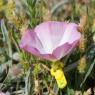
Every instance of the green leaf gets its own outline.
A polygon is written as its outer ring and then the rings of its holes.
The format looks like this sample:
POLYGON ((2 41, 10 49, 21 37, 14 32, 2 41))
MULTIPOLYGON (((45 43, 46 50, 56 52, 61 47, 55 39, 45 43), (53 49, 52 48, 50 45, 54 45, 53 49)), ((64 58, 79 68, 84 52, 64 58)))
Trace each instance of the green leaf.
POLYGON ((5 25, 4 20, 1 20, 1 29, 3 36, 3 40, 5 44, 6 42, 8 49, 9 50, 6 50, 8 56, 11 57, 12 57, 12 51, 11 42, 9 37, 8 32, 5 25))
POLYGON ((95 64, 95 59, 92 64, 91 64, 89 69, 88 70, 88 71, 85 76, 83 81, 80 85, 81 88, 82 86, 83 85, 90 74, 95 64))

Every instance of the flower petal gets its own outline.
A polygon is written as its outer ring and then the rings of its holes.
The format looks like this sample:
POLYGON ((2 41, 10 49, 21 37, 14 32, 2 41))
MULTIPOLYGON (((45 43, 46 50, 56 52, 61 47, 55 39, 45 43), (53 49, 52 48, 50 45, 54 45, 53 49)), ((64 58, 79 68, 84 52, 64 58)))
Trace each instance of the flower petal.
POLYGON ((74 23, 69 23, 65 31, 61 41, 60 42, 59 46, 63 44, 68 43, 70 44, 74 42, 75 41, 80 39, 81 35, 78 31, 77 29, 78 25, 74 23))
POLYGON ((41 41, 45 51, 47 51, 45 52, 51 54, 55 48, 56 48, 60 41, 63 35, 67 25, 67 23, 63 22, 49 21, 47 22, 45 22, 39 25, 35 28, 35 31, 40 40, 41 41))
POLYGON ((36 33, 32 30, 27 30, 23 36, 20 43, 20 48, 22 48, 27 51, 35 55, 39 55, 42 51, 42 54, 44 52, 43 49, 42 45, 40 41, 36 35, 36 33), (40 51, 40 52, 39 53, 39 51, 40 51))
POLYGON ((0 91, 0 95, 5 95, 7 94, 0 91))
POLYGON ((51 53, 52 49, 52 43, 50 35, 51 36, 50 34, 49 27, 48 23, 43 23, 39 25, 35 28, 35 31, 38 37, 42 43, 43 47, 45 51, 45 53, 51 53))
POLYGON ((53 54, 56 58, 56 59, 60 60, 59 59, 65 56, 71 52, 76 45, 77 43, 77 41, 76 41, 71 44, 67 44, 69 43, 63 44, 63 45, 58 47, 54 50, 53 54))

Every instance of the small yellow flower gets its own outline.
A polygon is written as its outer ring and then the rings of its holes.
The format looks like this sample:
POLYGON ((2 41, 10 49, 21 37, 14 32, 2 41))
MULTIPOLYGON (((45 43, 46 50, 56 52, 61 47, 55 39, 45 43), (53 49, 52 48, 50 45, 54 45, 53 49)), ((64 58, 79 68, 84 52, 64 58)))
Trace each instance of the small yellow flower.
POLYGON ((44 15, 43 16, 43 20, 46 21, 51 20, 51 13, 49 9, 43 6, 42 9, 44 15))
POLYGON ((52 76, 55 76, 55 71, 52 67, 50 71, 50 72, 52 76))
POLYGON ((0 9, 3 5, 3 0, 0 0, 0 9))
POLYGON ((85 73, 86 65, 86 58, 84 57, 83 56, 80 60, 80 62, 78 66, 78 69, 80 73, 85 73))
POLYGON ((0 0, 0 11, 4 10, 5 7, 4 4, 3 0, 0 0))
POLYGON ((61 80, 64 75, 62 70, 58 69, 57 71, 56 69, 55 76, 56 80, 61 80))
POLYGON ((14 0, 9 0, 7 4, 6 3, 6 7, 5 14, 6 12, 6 16, 10 21, 14 16, 15 4, 13 1, 14 0))
POLYGON ((63 73, 62 69, 58 69, 55 71, 52 67, 50 71, 51 73, 51 75, 55 77, 56 81, 57 81, 58 87, 62 89, 62 88, 66 87, 67 83, 64 73, 63 73))
POLYGON ((64 78, 60 80, 57 80, 58 87, 61 89, 65 88, 67 84, 67 82, 65 78, 64 78))
POLYGON ((62 89, 62 88, 66 87, 67 83, 65 76, 62 70, 61 69, 57 69, 59 70, 56 70, 55 74, 55 78, 57 82, 58 86, 58 87, 62 89))

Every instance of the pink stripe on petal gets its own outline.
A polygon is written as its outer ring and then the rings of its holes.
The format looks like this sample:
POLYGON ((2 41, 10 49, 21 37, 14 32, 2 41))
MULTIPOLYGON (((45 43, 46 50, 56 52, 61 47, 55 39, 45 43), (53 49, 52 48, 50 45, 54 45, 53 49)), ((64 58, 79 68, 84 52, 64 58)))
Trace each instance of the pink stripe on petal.
POLYGON ((44 50, 43 52, 43 47, 40 41, 36 35, 36 33, 32 30, 27 30, 23 37, 22 38, 20 42, 20 48, 22 48, 27 51, 31 51, 31 53, 34 52, 32 53, 37 53, 39 50, 40 54, 42 52, 43 54, 44 50))
POLYGON ((72 46, 67 43, 55 49, 53 53, 56 57, 58 59, 62 58, 63 57, 67 54, 68 54, 68 52, 72 46))
POLYGON ((63 22, 49 21, 47 22, 45 22, 39 25, 35 28, 35 31, 38 37, 42 43, 43 46, 45 51, 47 52, 45 53, 50 53, 50 55, 53 51, 53 49, 55 49, 60 41, 62 37, 63 34, 64 36, 64 32, 66 28, 67 24, 68 23, 63 22))

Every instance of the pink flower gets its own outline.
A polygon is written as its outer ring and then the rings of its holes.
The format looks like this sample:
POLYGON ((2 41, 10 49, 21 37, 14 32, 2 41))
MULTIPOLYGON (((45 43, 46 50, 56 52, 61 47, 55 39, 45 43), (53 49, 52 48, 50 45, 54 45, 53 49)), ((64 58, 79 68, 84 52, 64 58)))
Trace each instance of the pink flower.
POLYGON ((7 95, 5 93, 1 92, 0 91, 0 95, 7 95))
POLYGON ((55 21, 48 21, 36 26, 34 29, 27 29, 25 34, 22 36, 20 44, 20 48, 21 48, 30 53, 36 56, 38 56, 44 58, 48 60, 58 60, 63 57, 65 56, 73 50, 73 49, 79 41, 81 37, 80 31, 79 33, 77 29, 78 25, 74 23, 59 22, 55 21))

